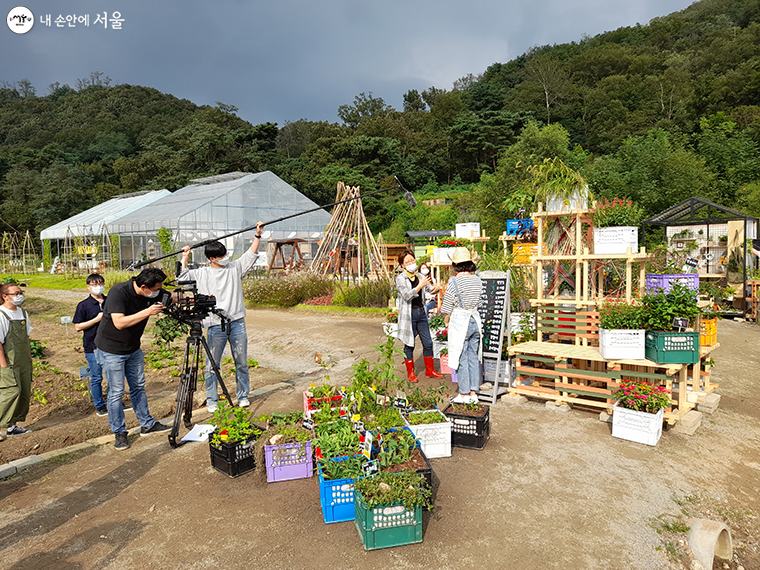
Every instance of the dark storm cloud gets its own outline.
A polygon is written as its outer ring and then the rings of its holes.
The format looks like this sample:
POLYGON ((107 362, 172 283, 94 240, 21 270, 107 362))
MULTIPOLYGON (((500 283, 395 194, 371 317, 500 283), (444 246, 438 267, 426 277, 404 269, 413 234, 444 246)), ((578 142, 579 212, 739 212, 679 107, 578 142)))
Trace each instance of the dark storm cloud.
POLYGON ((24 5, 39 19, 30 33, 18 37, 5 27, 0 32, 0 80, 14 82, 27 77, 43 96, 49 84, 57 82, 75 85, 77 78, 87 77, 92 71, 102 71, 117 83, 143 84, 200 104, 214 105, 217 100, 239 107, 239 115, 253 123, 306 119, 336 121, 338 105, 350 103, 359 92, 372 92, 399 109, 405 91, 433 86, 450 89, 454 80, 470 73, 479 74, 494 62, 507 62, 534 46, 581 40, 585 36, 639 23, 688 7, 690 0, 469 0, 388 0, 374 3, 363 0, 280 1, 138 0, 82 0, 52 1, 15 0, 4 3, 4 17, 13 6, 24 5), (39 20, 49 13, 54 21, 58 15, 90 15, 90 27, 47 27, 39 20), (121 31, 94 25, 95 15, 106 11, 110 15, 117 10, 125 20, 121 31))

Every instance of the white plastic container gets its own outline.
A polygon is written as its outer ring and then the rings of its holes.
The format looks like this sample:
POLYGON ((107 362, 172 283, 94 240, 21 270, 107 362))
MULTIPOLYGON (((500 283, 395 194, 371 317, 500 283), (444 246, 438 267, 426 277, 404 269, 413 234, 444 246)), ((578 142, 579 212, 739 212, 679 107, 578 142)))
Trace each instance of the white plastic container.
POLYGON ((612 226, 614 227, 594 228, 594 254, 626 254, 629 247, 632 253, 638 253, 638 228, 631 226, 612 226))
POLYGON ((660 438, 662 433, 664 409, 660 409, 657 414, 653 414, 629 409, 621 407, 616 402, 614 409, 612 420, 612 436, 618 438, 634 442, 652 446, 656 445, 660 438))
POLYGON ((599 351, 602 357, 609 360, 642 360, 646 358, 645 353, 646 330, 642 329, 633 330, 617 329, 603 329, 599 328, 599 351))
POLYGON ((429 459, 451 456, 451 421, 442 413, 438 410, 434 410, 440 414, 442 419, 441 423, 421 424, 414 425, 408 422, 408 417, 417 414, 426 412, 414 411, 405 417, 406 424, 420 442, 422 450, 429 459))

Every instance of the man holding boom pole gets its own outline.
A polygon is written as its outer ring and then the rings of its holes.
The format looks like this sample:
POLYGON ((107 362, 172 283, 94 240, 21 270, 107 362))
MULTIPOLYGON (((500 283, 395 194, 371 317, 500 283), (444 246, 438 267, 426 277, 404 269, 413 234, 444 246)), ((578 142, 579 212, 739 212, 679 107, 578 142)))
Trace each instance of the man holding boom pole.
MULTIPOLYGON (((257 260, 260 240, 264 225, 260 221, 256 226, 254 239, 251 245, 238 260, 230 261, 226 247, 219 241, 208 243, 203 251, 211 264, 198 269, 188 270, 187 265, 191 250, 190 245, 183 248, 181 261, 182 269, 178 281, 196 280, 198 293, 208 295, 213 295, 216 299, 216 305, 230 321, 226 330, 222 330, 221 321, 217 315, 211 313, 203 322, 203 326, 208 327, 207 340, 211 354, 215 362, 219 363, 227 342, 229 342, 236 369, 236 393, 238 407, 246 407, 250 405, 248 398, 250 385, 247 356, 248 341, 245 320, 246 311, 243 297, 242 278, 257 260)), ((212 367, 207 364, 206 373, 207 409, 212 413, 216 410, 218 399, 218 382, 212 367)))

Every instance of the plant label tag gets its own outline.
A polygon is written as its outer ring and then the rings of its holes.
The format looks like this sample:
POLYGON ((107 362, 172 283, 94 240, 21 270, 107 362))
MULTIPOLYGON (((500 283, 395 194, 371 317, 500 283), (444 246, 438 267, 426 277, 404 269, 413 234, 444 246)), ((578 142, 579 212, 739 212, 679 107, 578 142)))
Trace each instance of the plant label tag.
POLYGON ((687 318, 683 318, 675 317, 673 320, 673 326, 679 328, 687 328, 689 325, 689 321, 687 318))
POLYGON ((307 430, 312 430, 314 426, 314 423, 312 419, 304 419, 302 423, 302 427, 307 430))
POLYGON ((685 261, 685 265, 692 267, 697 267, 698 265, 698 260, 694 258, 687 258, 685 261))
POLYGON ((342 397, 340 398, 345 398, 347 395, 347 393, 341 388, 338 392, 338 394, 342 397))
POLYGON ((353 427, 354 431, 361 432, 365 430, 364 425, 362 421, 354 421, 353 423, 353 427))
POLYGON ((378 395, 376 399, 376 403, 381 406, 385 405, 385 404, 388 399, 386 396, 382 395, 378 395))
POLYGON ((361 451, 362 455, 369 459, 370 459, 372 447, 372 442, 373 438, 371 432, 368 431, 364 433, 364 440, 361 444, 361 451))
POLYGON ((407 406, 407 400, 404 398, 400 398, 398 397, 393 399, 393 406, 394 408, 398 408, 400 410, 405 410, 407 406))
POLYGON ((355 401, 352 405, 350 409, 351 415, 353 416, 358 414, 358 402, 355 401))
POLYGON ((367 476, 373 475, 379 472, 379 465, 377 460, 371 460, 362 464, 362 470, 364 475, 367 476))
POLYGON ((72 320, 73 319, 69 316, 65 316, 61 317, 61 323, 64 324, 70 323, 72 320))
POLYGON ((413 410, 413 406, 409 405, 408 405, 402 410, 401 410, 403 413, 408 414, 412 412, 413 410))

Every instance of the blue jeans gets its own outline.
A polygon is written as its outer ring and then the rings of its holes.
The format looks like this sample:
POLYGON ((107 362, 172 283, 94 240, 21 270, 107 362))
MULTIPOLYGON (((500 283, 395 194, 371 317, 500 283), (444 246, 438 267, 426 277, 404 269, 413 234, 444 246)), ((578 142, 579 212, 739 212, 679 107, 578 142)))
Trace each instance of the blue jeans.
MULTIPOLYGON (((433 345, 426 312, 425 308, 411 308, 412 331, 414 336, 418 335, 422 344, 424 357, 433 357, 433 345)), ((404 349, 406 359, 413 359, 414 346, 406 346, 405 344, 404 349)))
MULTIPOLYGON (((217 365, 221 367, 221 359, 225 346, 229 342, 236 369, 236 400, 247 399, 250 388, 249 372, 247 358, 247 348, 248 342, 245 321, 241 318, 230 323, 228 330, 221 331, 221 324, 209 327, 207 333, 207 340, 211 354, 217 365)), ((207 362, 206 376, 207 405, 215 404, 218 400, 217 377, 207 362)))
POLYGON ((459 390, 459 394, 468 394, 472 391, 478 391, 481 383, 481 370, 478 358, 480 337, 476 321, 471 317, 469 323, 459 361, 459 366, 456 370, 459 390))
POLYGON ((128 385, 131 403, 141 427, 149 429, 155 424, 155 420, 150 414, 145 389, 144 356, 141 349, 126 355, 108 353, 98 349, 95 354, 102 368, 103 373, 108 383, 107 397, 108 417, 111 430, 115 433, 126 433, 124 410, 122 400, 125 388, 125 378, 128 385))
POLYGON ((107 406, 103 398, 102 380, 103 378, 102 369, 96 358, 94 353, 85 353, 85 356, 88 363, 90 374, 90 391, 96 411, 107 406))

